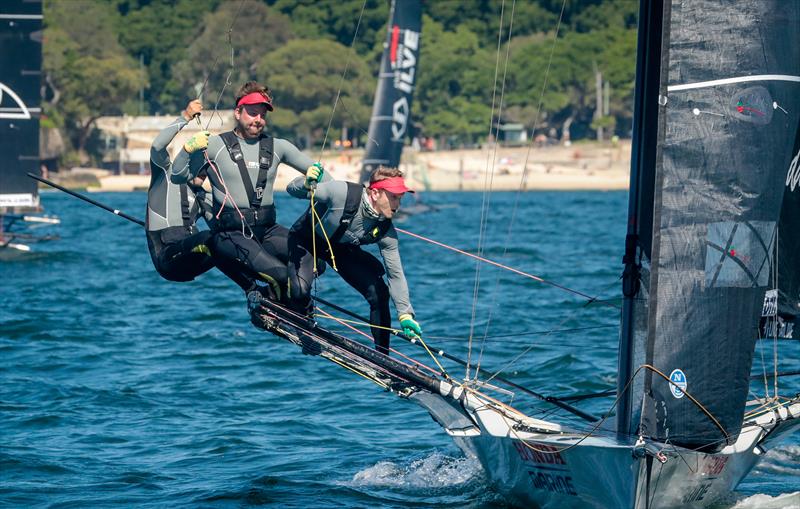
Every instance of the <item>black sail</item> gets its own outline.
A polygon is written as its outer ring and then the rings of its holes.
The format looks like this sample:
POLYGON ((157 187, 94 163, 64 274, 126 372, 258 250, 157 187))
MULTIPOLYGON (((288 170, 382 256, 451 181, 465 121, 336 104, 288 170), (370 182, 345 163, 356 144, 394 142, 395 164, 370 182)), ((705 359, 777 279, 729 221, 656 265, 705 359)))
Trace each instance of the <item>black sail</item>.
POLYGON ((778 238, 777 279, 773 289, 769 290, 765 299, 762 315, 762 327, 759 338, 800 339, 800 327, 797 323, 797 319, 800 314, 800 246, 800 184, 800 126, 798 132, 792 153, 794 154, 787 171, 784 194, 778 228, 778 238))
POLYGON ((643 435, 687 447, 717 450, 736 439, 742 424, 754 346, 765 293, 771 284, 776 233, 787 172, 792 162, 800 112, 800 2, 773 0, 719 2, 715 0, 674 0, 664 5, 660 113, 653 210, 653 236, 645 360, 641 426, 643 435))
POLYGON ((39 131, 42 46, 42 2, 27 0, 4 0, 0 5, 0 91, 0 211, 37 209, 39 204, 36 181, 27 177, 26 172, 39 173, 39 131))
POLYGON ((380 165, 395 167, 399 165, 402 149, 411 125, 411 105, 419 59, 421 20, 421 0, 393 0, 391 8, 377 86, 368 133, 367 147, 362 166, 361 181, 366 183, 373 170, 380 165))

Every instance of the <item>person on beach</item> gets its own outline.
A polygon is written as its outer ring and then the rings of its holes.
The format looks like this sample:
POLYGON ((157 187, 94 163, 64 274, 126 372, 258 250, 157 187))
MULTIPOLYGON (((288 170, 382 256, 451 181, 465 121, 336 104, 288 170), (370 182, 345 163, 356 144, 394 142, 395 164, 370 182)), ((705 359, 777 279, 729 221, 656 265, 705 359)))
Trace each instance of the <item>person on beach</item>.
MULTIPOLYGON (((170 181, 169 174, 172 165, 167 148, 178 132, 203 111, 200 100, 192 100, 180 116, 160 132, 152 143, 150 156, 151 178, 148 190, 147 209, 145 228, 149 252, 156 271, 166 280, 180 282, 191 281, 214 266, 207 243, 210 237, 209 231, 199 231, 196 224, 202 198, 197 196, 194 188, 187 183, 177 184, 170 181)), ((190 184, 199 186, 201 181, 197 180, 190 184)))
POLYGON ((193 154, 204 153, 209 166, 208 173, 212 188, 214 216, 210 246, 217 267, 247 292, 257 290, 270 299, 279 300, 284 299, 287 276, 286 265, 288 258, 287 229, 276 223, 276 213, 273 201, 273 188, 278 166, 282 162, 303 174, 315 178, 322 178, 322 166, 314 166, 314 161, 287 140, 275 138, 264 132, 267 122, 267 111, 274 111, 269 88, 253 81, 244 84, 238 91, 233 112, 236 122, 235 129, 215 136, 207 132, 198 133, 189 140, 176 158, 172 171, 173 181, 184 182, 197 175, 198 167, 190 164, 193 154))
POLYGON ((419 337, 422 333, 420 325, 416 322, 400 257, 397 234, 391 219, 398 209, 403 195, 411 190, 406 187, 401 170, 381 166, 374 171, 367 187, 355 183, 342 181, 326 181, 315 186, 312 178, 295 178, 286 188, 293 197, 312 200, 312 206, 294 223, 289 236, 289 306, 297 311, 310 314, 312 305, 310 295, 314 277, 314 258, 321 258, 337 271, 348 284, 366 298, 370 308, 369 317, 377 351, 385 354, 389 352, 391 319, 389 307, 389 296, 394 301, 400 324, 408 337, 419 337), (374 243, 378 245, 383 264, 373 255, 363 250, 360 246, 374 243), (312 214, 314 210, 313 232, 317 239, 312 239, 312 214), (388 277, 388 287, 383 278, 385 273, 388 277))

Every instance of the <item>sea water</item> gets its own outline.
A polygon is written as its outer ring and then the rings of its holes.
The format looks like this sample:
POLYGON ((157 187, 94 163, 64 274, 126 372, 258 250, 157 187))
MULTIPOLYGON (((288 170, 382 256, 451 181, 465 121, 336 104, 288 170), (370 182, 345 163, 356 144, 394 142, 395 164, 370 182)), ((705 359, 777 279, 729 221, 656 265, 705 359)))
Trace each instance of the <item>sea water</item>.
MULTIPOLYGON (((142 228, 61 193, 42 193, 44 209, 61 217, 60 240, 35 246, 35 253, 0 266, 0 505, 12 507, 236 507, 261 505, 279 507, 504 507, 508 502, 491 490, 478 462, 465 457, 424 410, 321 358, 302 355, 298 347, 250 326, 242 291, 215 270, 190 283, 170 283, 159 278, 151 265, 142 228)), ((400 233, 402 259, 417 317, 430 343, 479 367, 483 374, 496 372, 545 394, 561 395, 602 391, 614 387, 627 193, 623 192, 533 192, 525 193, 425 193, 423 202, 437 209, 407 217, 397 226, 483 256, 600 300, 590 306, 582 295, 494 267, 400 233)), ((771 450, 723 507, 788 507, 800 501, 800 434, 771 450)), ((366 303, 329 268, 316 285, 317 295, 366 315, 366 303)), ((97 199, 137 217, 144 216, 146 194, 92 194, 97 199)), ((278 195, 278 222, 290 225, 307 204, 278 195)), ((531 415, 546 416, 553 410, 517 394, 502 397, 531 415)), ((797 343, 780 343, 787 353, 781 368, 799 369, 797 343)), ((601 415, 613 402, 607 398, 584 402, 583 408, 601 415)), ((425 352, 395 340, 393 347, 424 361, 425 352)), ((783 395, 798 393, 798 379, 781 380, 783 395)), ((444 365, 455 378, 464 377, 462 366, 444 365)), ((321 319, 320 324, 341 331, 342 325, 321 319)), ((773 356, 769 343, 764 358, 773 356)))

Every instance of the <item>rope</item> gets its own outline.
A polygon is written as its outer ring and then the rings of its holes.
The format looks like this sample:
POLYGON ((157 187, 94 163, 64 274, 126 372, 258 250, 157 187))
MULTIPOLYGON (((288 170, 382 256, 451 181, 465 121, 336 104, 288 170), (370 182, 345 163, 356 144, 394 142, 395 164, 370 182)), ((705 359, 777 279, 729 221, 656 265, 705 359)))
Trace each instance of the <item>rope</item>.
POLYGON ((314 191, 312 188, 311 195, 312 232, 311 230, 312 240, 312 244, 314 251, 313 255, 314 257, 314 269, 315 277, 317 272, 316 257, 316 240, 314 221, 315 216, 320 229, 327 244, 331 258, 331 264, 334 271, 338 272, 338 269, 336 265, 334 250, 323 224, 322 219, 317 212, 314 203, 314 191))
POLYGON ((251 239, 255 237, 255 233, 253 231, 244 219, 244 216, 230 193, 222 175, 215 164, 211 160, 208 155, 208 151, 205 149, 204 154, 206 161, 212 169, 222 185, 224 192, 223 200, 215 217, 219 219, 225 205, 229 200, 239 217, 242 224, 242 233, 245 238, 251 239), (249 231, 249 235, 245 230, 249 231))
POLYGON ((644 364, 640 367, 646 368, 659 375, 671 385, 678 389, 682 392, 714 423, 724 435, 727 442, 730 438, 729 435, 716 418, 695 398, 684 389, 679 387, 662 372, 650 364, 644 364))
MULTIPOLYGON (((246 0, 242 0, 227 31, 227 39, 230 50, 230 67, 222 89, 217 97, 212 113, 206 125, 206 130, 208 130, 211 122, 218 111, 218 107, 222 97, 227 87, 232 84, 230 80, 235 69, 234 52, 234 48, 232 42, 232 33, 233 27, 241 12, 246 0)), ((212 65, 212 69, 206 77, 204 82, 198 95, 199 100, 210 77, 216 68, 219 56, 216 57, 212 65)))
MULTIPOLYGON (((513 230, 523 186, 525 182, 528 168, 528 161, 535 136, 531 135, 531 140, 528 144, 528 149, 525 158, 525 162, 522 167, 522 177, 520 181, 514 201, 514 205, 511 210, 511 216, 506 233, 506 238, 501 258, 505 258, 508 252, 508 248, 513 230)), ((535 133, 539 122, 539 117, 544 99, 544 94, 550 74, 550 68, 553 60, 553 56, 558 38, 558 34, 561 28, 561 20, 563 19, 566 0, 561 3, 561 11, 558 18, 548 61, 541 90, 539 93, 539 101, 533 126, 532 133, 535 133)), ((484 337, 478 362, 478 371, 480 368, 480 362, 483 357, 483 350, 495 307, 491 306, 489 313, 489 318, 486 323, 486 327, 484 333, 484 337)), ((508 50, 511 45, 511 26, 514 20, 512 11, 511 25, 509 27, 508 44, 506 48, 506 65, 508 65, 508 50)), ((496 295, 500 284, 500 276, 498 275, 495 279, 493 294, 496 295)))
POLYGON ((344 80, 349 68, 352 56, 354 52, 353 50, 357 37, 359 29, 364 12, 367 0, 363 0, 361 9, 357 23, 350 46, 346 63, 345 68, 340 78, 337 92, 326 129, 321 147, 319 153, 318 161, 320 160, 325 147, 336 109, 337 105, 339 101, 344 80))
MULTIPOLYGON (((465 378, 470 379, 470 368, 475 317, 477 312, 477 306, 480 284, 480 273, 481 265, 476 263, 471 312, 468 345, 468 352, 465 378)), ((498 31, 498 37, 495 72, 493 83, 493 88, 491 112, 489 120, 489 132, 486 139, 491 139, 492 134, 497 92, 497 79, 500 60, 500 50, 502 39, 503 16, 505 7, 505 0, 501 3, 500 20, 498 31)), ((483 245, 485 234, 488 212, 487 199, 488 201, 488 193, 486 189, 489 176, 489 164, 487 159, 487 164, 481 210, 481 217, 479 222, 478 249, 479 254, 483 252, 483 245)))
MULTIPOLYGON (((496 163, 499 144, 497 139, 499 135, 499 125, 502 114, 505 92, 505 88, 512 36, 515 5, 515 0, 512 3, 511 14, 508 31, 508 39, 506 45, 506 52, 503 73, 503 77, 501 83, 501 92, 500 103, 497 115, 498 121, 497 127, 495 131, 495 141, 493 149, 491 178, 488 190, 490 192, 492 188, 494 174, 496 163)), ((491 305, 484 330, 484 336, 481 342, 481 346, 475 370, 475 378, 478 378, 489 328, 493 315, 495 305, 491 305)), ((493 303, 496 302, 497 291, 499 287, 499 274, 495 279, 495 284, 492 293, 493 299, 493 303)), ((491 200, 491 195, 487 199, 487 220, 488 218, 488 211, 491 200)), ((500 29, 502 33, 502 19, 501 17, 500 29)), ((504 254, 508 248, 504 247, 504 254)))
POLYGON ((570 293, 577 295, 586 299, 591 303, 596 301, 603 303, 616 309, 620 307, 604 301, 598 301, 598 298, 585 293, 543 278, 500 263, 468 252, 403 229, 395 227, 396 231, 438 246, 492 265, 544 284, 546 284, 570 293))
MULTIPOLYGON (((362 321, 343 319, 345 318, 336 317, 330 313, 324 312, 325 314, 324 318, 332 319, 344 325, 348 324, 361 325, 388 331, 395 333, 401 333, 401 330, 390 327, 383 326, 362 321)), ((416 338, 427 352, 440 370, 439 372, 448 380, 453 380, 438 360, 434 354, 421 337, 416 338)), ((396 351, 393 348, 392 351, 396 351)))

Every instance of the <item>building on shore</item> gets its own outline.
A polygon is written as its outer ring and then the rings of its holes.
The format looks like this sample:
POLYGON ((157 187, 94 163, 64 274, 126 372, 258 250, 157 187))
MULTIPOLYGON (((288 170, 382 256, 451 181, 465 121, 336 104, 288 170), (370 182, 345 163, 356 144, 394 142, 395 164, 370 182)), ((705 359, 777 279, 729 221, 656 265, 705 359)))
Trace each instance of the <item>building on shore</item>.
MULTIPOLYGON (((126 174, 143 175, 149 174, 150 147, 157 134, 172 122, 177 116, 129 116, 109 116, 99 118, 96 123, 104 149, 102 164, 102 168, 118 175, 126 174)), ((179 132, 168 148, 170 155, 173 160, 181 146, 195 133, 205 128, 206 119, 201 127, 197 122, 191 122, 179 132)), ((233 129, 233 118, 222 118, 215 114, 210 128, 213 133, 233 129)), ((226 111, 226 117, 230 116, 226 111)))

